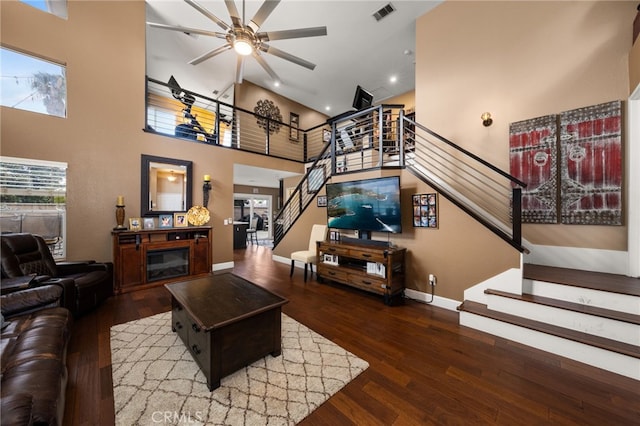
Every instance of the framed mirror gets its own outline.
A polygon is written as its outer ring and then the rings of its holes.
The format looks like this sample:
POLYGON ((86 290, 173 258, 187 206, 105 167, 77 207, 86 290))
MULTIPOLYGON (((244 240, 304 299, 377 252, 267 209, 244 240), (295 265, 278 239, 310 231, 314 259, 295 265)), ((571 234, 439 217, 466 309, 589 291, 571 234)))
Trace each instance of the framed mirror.
POLYGON ((172 214, 176 212, 185 212, 191 207, 192 199, 192 162, 188 161, 154 156, 142 154, 141 159, 141 216, 158 216, 162 214, 172 214))

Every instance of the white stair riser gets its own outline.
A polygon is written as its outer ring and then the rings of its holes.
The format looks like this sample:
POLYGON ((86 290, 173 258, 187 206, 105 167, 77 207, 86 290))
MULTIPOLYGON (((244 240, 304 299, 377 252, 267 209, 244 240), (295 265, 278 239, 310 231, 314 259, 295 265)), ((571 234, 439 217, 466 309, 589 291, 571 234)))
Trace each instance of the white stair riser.
POLYGON ((640 298, 636 296, 607 292, 584 288, 534 280, 525 279, 523 282, 523 292, 565 301, 623 312, 640 315, 640 298))
POLYGON ((635 358, 547 334, 526 328, 513 325, 467 312, 461 311, 459 316, 461 325, 472 328, 548 352, 552 353, 640 381, 640 359, 635 358))
POLYGON ((638 346, 640 352, 640 326, 634 324, 568 310, 514 299, 497 295, 488 294, 488 305, 489 309, 533 320, 574 330, 638 346))

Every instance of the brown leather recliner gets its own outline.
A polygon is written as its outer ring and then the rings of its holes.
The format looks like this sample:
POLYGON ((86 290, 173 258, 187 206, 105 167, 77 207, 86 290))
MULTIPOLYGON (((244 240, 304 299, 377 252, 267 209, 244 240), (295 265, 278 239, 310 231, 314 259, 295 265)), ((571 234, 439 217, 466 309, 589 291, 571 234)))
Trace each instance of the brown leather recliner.
POLYGON ((47 284, 55 283, 63 288, 62 305, 67 308, 75 315, 79 315, 93 309, 113 293, 113 264, 109 262, 100 263, 93 261, 69 262, 55 262, 51 253, 43 238, 37 235, 25 233, 1 234, 1 272, 2 278, 11 278, 28 275, 48 276, 47 284))
POLYGON ((0 352, 1 356, 0 407, 2 425, 62 425, 65 405, 65 396, 68 377, 66 359, 73 318, 69 310, 59 306, 62 288, 56 285, 43 285, 43 286, 10 292, 0 296, 2 315, 0 352))

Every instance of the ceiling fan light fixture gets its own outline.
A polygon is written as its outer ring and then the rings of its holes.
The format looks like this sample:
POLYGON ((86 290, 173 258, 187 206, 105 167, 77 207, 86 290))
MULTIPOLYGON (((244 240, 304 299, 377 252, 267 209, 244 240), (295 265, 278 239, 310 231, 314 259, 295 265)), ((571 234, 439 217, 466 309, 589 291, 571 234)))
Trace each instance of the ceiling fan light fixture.
POLYGON ((241 33, 237 34, 233 44, 234 50, 240 55, 245 56, 250 55, 253 51, 253 46, 250 37, 244 34, 241 33))

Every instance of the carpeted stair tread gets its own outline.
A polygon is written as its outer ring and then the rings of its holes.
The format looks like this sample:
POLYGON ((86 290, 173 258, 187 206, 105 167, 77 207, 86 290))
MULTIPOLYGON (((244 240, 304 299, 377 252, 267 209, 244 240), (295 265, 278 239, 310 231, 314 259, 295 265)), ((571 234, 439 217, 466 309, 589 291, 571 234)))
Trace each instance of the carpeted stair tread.
POLYGON ((525 293, 521 295, 513 293, 492 289, 486 289, 484 294, 496 295, 508 298, 562 309, 600 317, 638 325, 640 325, 640 315, 623 312, 572 302, 561 300, 525 293))
POLYGON ((640 359, 640 347, 633 345, 569 329, 500 312, 488 309, 487 305, 472 301, 466 300, 458 307, 458 310, 482 316, 529 329, 592 346, 640 359))
POLYGON ((530 264, 523 264, 523 278, 591 289, 635 296, 640 296, 640 278, 634 278, 616 274, 578 270, 574 269, 530 264))

